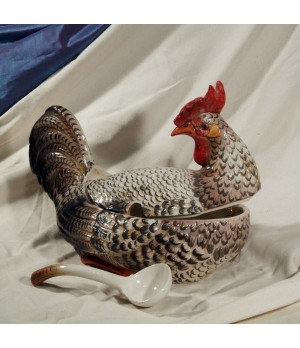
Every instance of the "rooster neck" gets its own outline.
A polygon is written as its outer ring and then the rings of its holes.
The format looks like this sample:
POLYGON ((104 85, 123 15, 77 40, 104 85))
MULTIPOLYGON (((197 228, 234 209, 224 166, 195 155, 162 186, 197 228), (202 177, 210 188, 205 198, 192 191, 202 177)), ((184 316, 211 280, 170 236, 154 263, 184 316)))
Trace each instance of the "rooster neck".
POLYGON ((206 209, 213 209, 219 206, 234 204, 247 199, 258 191, 260 187, 260 182, 256 164, 247 147, 234 131, 230 128, 224 120, 220 119, 218 125, 222 134, 220 137, 207 140, 209 142, 210 152, 209 158, 206 164, 199 171, 195 172, 195 180, 196 194, 206 209))
POLYGON ((211 148, 210 155, 207 165, 205 167, 208 169, 220 172, 225 172, 232 171, 234 167, 238 164, 239 160, 245 149, 247 150, 246 146, 238 136, 231 130, 223 129, 222 136, 211 140, 209 144, 211 148))
POLYGON ((208 155, 207 162, 203 164, 202 173, 207 172, 218 172, 218 174, 223 175, 226 173, 231 172, 237 166, 241 164, 240 162, 246 161, 248 156, 252 157, 251 156, 247 147, 244 143, 239 137, 220 116, 213 121, 217 124, 221 131, 221 136, 214 138, 202 138, 201 142, 202 143, 198 142, 199 145, 204 147, 204 152, 208 155), (247 156, 245 156, 247 152, 247 156))

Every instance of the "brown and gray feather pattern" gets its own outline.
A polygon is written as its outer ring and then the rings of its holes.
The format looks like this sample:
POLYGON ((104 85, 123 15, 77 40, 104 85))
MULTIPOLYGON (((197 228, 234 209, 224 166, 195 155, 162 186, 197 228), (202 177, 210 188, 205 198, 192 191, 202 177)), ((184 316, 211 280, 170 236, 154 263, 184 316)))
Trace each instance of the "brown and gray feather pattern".
MULTIPOLYGON (((87 143, 78 121, 69 111, 61 107, 56 106, 48 109, 35 124, 30 135, 30 147, 29 154, 32 171, 37 175, 38 180, 55 204, 57 215, 57 223, 66 240, 71 244, 80 255, 90 255, 118 266, 137 270, 158 262, 165 262, 171 267, 174 282, 192 282, 201 279, 225 262, 231 260, 239 253, 245 242, 249 231, 249 212, 247 208, 239 207, 226 208, 217 212, 217 215, 203 214, 201 218, 186 220, 182 217, 172 218, 163 215, 192 215, 203 211, 202 201, 198 197, 205 197, 208 206, 213 206, 218 198, 210 191, 216 187, 219 195, 225 199, 225 204, 251 195, 258 187, 257 181, 252 185, 252 177, 256 175, 251 169, 253 165, 246 149, 237 145, 238 152, 251 164, 244 164, 232 154, 221 162, 218 168, 214 162, 213 170, 202 173, 200 177, 197 172, 172 168, 144 169, 126 172, 102 181, 91 182, 87 190, 85 184, 86 176, 92 166, 87 143), (228 177, 226 173, 227 168, 222 167, 237 162, 244 174, 249 176, 249 192, 239 196, 227 189, 230 182, 236 185, 240 184, 239 179, 228 177), (119 191, 124 195, 124 190, 131 193, 134 202, 138 202, 144 208, 144 212, 153 213, 153 217, 142 216, 114 211, 116 207, 121 210, 130 202, 124 202, 118 195, 112 196, 107 192, 119 191), (106 191, 107 197, 101 201, 96 201, 106 191), (219 171, 219 180, 212 175, 213 171, 219 171), (102 187, 97 197, 97 189, 100 184, 102 187), (197 188, 198 183, 204 186, 197 188), (225 174, 226 180, 221 179, 225 174)), ((218 146, 232 147, 231 141, 223 143, 216 143, 216 152, 218 146)))
POLYGON ((87 180, 87 191, 92 200, 104 208, 121 213, 130 213, 130 209, 133 204, 139 204, 146 217, 165 216, 195 216, 207 211, 248 199, 258 191, 260 187, 259 177, 256 165, 249 151, 244 143, 233 131, 219 114, 207 113, 206 119, 218 125, 222 136, 210 140, 212 151, 210 160, 207 166, 197 171, 177 168, 144 168, 122 172, 97 180, 87 180))
POLYGON ((29 158, 32 171, 36 174, 39 182, 54 202, 57 209, 61 208, 64 203, 77 197, 81 194, 83 180, 90 169, 92 164, 90 159, 89 150, 82 130, 77 120, 74 115, 64 108, 59 106, 54 106, 47 109, 44 115, 37 121, 32 130, 29 141, 30 145, 29 150, 29 158))

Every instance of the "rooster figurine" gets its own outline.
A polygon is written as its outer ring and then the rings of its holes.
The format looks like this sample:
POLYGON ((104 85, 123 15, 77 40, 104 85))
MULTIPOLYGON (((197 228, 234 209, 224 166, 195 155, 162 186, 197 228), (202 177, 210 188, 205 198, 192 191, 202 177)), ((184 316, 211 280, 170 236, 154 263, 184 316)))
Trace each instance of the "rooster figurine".
POLYGON ((85 264, 103 268, 119 274, 127 275, 155 263, 163 262, 170 266, 174 282, 195 282, 205 277, 226 261, 230 261, 238 255, 246 241, 249 230, 249 209, 239 204, 254 195, 260 188, 260 180, 255 162, 246 146, 220 115, 225 102, 225 92, 222 83, 218 81, 215 88, 210 85, 206 95, 195 99, 184 106, 174 121, 176 126, 171 135, 185 134, 191 136, 195 142, 194 159, 201 167, 197 170, 182 169, 169 167, 136 169, 111 175, 96 167, 92 161, 84 134, 78 122, 72 113, 60 106, 50 107, 34 126, 31 133, 29 154, 32 171, 37 175, 38 180, 55 204, 58 225, 66 240, 71 243, 85 264))

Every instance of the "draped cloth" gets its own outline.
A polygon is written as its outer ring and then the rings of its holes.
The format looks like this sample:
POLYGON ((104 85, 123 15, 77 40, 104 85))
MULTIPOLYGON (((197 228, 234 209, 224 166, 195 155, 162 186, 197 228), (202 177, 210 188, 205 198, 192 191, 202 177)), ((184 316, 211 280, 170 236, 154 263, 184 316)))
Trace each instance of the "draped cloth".
POLYGON ((48 77, 72 60, 105 30, 107 29, 108 25, 0 25, 0 115, 1 115, 43 81, 48 77))
MULTIPOLYGON (((4 323, 218 323, 251 322, 300 322, 299 308, 300 292, 300 199, 299 180, 300 176, 299 97, 300 55, 300 27, 291 25, 174 25, 112 25, 93 41, 81 54, 39 85, 3 114, 0 120, 0 210, 1 232, 0 257, 0 322, 4 323), (251 211, 251 225, 249 237, 239 259, 222 267, 208 278, 192 284, 174 284, 167 298, 151 308, 137 308, 120 296, 117 290, 103 284, 74 277, 54 277, 42 288, 34 288, 30 282, 30 275, 35 269, 58 262, 80 263, 79 257, 58 231, 54 206, 37 182, 37 178, 31 173, 28 160, 28 138, 34 123, 50 105, 61 105, 72 111, 77 117, 86 135, 95 163, 112 173, 133 168, 161 166, 173 166, 181 168, 199 168, 193 161, 193 141, 185 136, 172 138, 170 134, 174 127, 173 120, 185 103, 205 93, 209 84, 214 84, 218 80, 223 81, 227 94, 227 102, 221 114, 248 146, 257 163, 262 183, 261 191, 245 203, 251 211)), ((58 43, 53 42, 47 54, 51 58, 55 46, 80 41, 76 35, 71 39, 65 40, 61 29, 58 43)), ((25 74, 24 79, 37 79, 25 74)))

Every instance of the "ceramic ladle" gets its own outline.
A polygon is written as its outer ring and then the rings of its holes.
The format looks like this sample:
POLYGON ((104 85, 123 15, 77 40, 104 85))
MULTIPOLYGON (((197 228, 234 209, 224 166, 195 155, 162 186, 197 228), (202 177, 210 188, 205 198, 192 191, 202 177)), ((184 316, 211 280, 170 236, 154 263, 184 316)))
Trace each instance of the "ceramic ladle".
POLYGON ((53 265, 42 268, 31 274, 31 281, 34 286, 38 286, 48 279, 57 276, 69 275, 81 277, 103 283, 116 288, 127 297, 130 302, 137 306, 144 307, 148 307, 152 306, 165 297, 169 292, 172 282, 171 270, 166 264, 160 263, 145 268, 134 274, 127 277, 120 276, 103 270, 82 265, 78 265, 72 264, 68 265, 60 264, 53 265))

